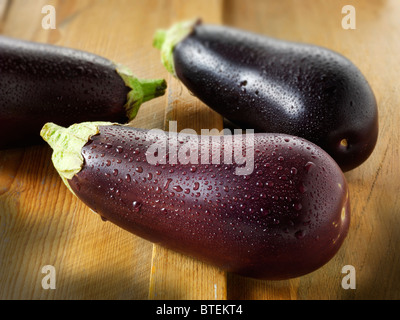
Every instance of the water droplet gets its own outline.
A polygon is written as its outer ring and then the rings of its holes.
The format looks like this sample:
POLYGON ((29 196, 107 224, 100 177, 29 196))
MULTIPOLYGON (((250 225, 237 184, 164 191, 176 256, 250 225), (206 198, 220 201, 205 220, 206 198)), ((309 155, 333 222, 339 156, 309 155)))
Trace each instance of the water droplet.
POLYGON ((131 182, 131 177, 128 173, 125 178, 127 182, 131 182))
POLYGON ((283 175, 279 177, 280 180, 287 181, 288 179, 286 175, 283 175))
POLYGON ((297 211, 300 211, 302 208, 302 204, 300 203, 297 203, 293 204, 293 208, 297 211))
POLYGON ((307 188, 302 182, 299 186, 299 190, 303 195, 307 190, 307 188))
POLYGON ((171 184, 172 179, 170 178, 168 179, 167 179, 166 183, 165 181, 164 189, 168 189, 169 187, 170 182, 171 184))
POLYGON ((306 172, 309 173, 313 170, 316 165, 312 162, 308 162, 305 166, 306 172))
POLYGON ((132 206, 133 204, 133 208, 135 212, 139 212, 142 205, 142 203, 137 201, 133 201, 132 206))
POLYGON ((267 181, 265 185, 268 187, 273 187, 274 186, 274 182, 270 181, 268 181, 268 183, 267 181))
POLYGON ((119 171, 116 169, 113 170, 113 175, 116 176, 118 175, 119 171))
POLYGON ((193 190, 198 190, 200 186, 200 185, 197 181, 196 183, 195 181, 193 190))
POLYGON ((295 237, 298 239, 300 239, 304 238, 305 234, 305 231, 301 230, 300 230, 295 233, 295 237))
POLYGON ((141 173, 143 172, 143 168, 141 167, 137 167, 135 170, 136 172, 141 173))
POLYGON ((178 192, 182 192, 184 190, 179 186, 174 186, 173 189, 174 190, 178 192))

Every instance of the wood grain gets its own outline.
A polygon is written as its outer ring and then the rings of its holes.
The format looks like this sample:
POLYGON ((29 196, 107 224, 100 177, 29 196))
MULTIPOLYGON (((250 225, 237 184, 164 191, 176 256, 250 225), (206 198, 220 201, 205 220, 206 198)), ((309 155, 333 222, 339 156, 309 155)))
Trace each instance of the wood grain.
POLYGON ((101 0, 0 0, 0 31, 3 35, 66 46, 96 53, 129 66, 139 78, 165 78, 169 85, 167 94, 142 106, 137 117, 131 124, 136 127, 168 129, 169 121, 177 121, 178 129, 222 129, 222 118, 197 100, 175 79, 168 74, 160 62, 159 52, 151 46, 154 30, 170 26, 175 21, 201 16, 205 22, 230 25, 270 36, 322 45, 344 54, 358 66, 368 79, 377 97, 380 116, 380 136, 376 149, 368 161, 358 168, 346 174, 350 186, 352 217, 349 235, 339 253, 322 268, 306 276, 286 281, 260 281, 229 274, 191 258, 171 251, 132 235, 109 223, 105 223, 72 195, 61 182, 50 161, 51 152, 45 145, 23 149, 0 151, 0 299, 285 299, 400 299, 400 236, 398 232, 400 225, 400 188, 399 169, 400 114, 397 109, 400 104, 399 74, 400 2, 396 0, 340 0, 334 1, 312 0, 247 0, 101 0), (345 30, 341 27, 342 7, 351 4, 357 9, 357 30, 345 30), (52 4, 57 11, 57 29, 45 30, 41 28, 42 6, 52 4), (57 272, 57 289, 45 291, 40 284, 44 276, 41 271, 44 265, 53 265, 57 272), (341 288, 342 276, 341 270, 344 265, 353 265, 356 270, 357 287, 354 291, 341 288))

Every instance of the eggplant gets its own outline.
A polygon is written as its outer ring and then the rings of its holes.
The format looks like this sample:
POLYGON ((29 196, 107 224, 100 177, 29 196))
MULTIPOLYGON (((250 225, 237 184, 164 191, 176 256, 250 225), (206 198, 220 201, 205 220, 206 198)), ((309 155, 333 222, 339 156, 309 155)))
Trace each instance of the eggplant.
POLYGON ((85 121, 107 121, 125 123, 135 118, 141 104, 165 93, 166 84, 164 80, 137 79, 127 67, 115 63, 105 58, 88 52, 57 46, 26 41, 0 36, 0 149, 26 146, 43 142, 39 133, 44 124, 48 122, 55 122, 66 126, 85 121))
POLYGON ((350 221, 350 203, 347 182, 339 166, 325 151, 309 141, 289 135, 263 133, 207 136, 184 133, 169 133, 159 130, 147 130, 104 122, 77 123, 66 129, 51 122, 42 127, 41 136, 53 149, 52 162, 68 188, 92 210, 108 221, 140 237, 222 268, 226 271, 257 279, 279 280, 302 276, 323 266, 337 253, 347 235, 350 221))
POLYGON ((368 159, 375 147, 378 136, 378 109, 374 94, 369 84, 359 69, 348 59, 334 51, 314 45, 285 41, 225 26, 218 26, 203 24, 199 21, 187 21, 176 24, 167 30, 157 30, 154 39, 154 46, 161 50, 162 61, 168 71, 183 83, 191 93, 231 122, 242 128, 252 128, 258 132, 281 133, 302 137, 316 144, 329 153, 344 171, 349 171, 359 166, 368 159))

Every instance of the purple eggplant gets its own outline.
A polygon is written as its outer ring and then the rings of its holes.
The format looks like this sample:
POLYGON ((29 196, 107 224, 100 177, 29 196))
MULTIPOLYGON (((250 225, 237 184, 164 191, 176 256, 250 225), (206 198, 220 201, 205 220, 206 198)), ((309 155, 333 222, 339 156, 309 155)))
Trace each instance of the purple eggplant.
POLYGON ((107 59, 90 53, 63 47, 25 41, 0 36, 0 148, 8 148, 24 146, 43 142, 39 133, 44 124, 51 121, 66 126, 85 121, 108 121, 126 123, 135 117, 141 104, 165 93, 166 84, 164 80, 140 80, 134 77, 130 70, 107 59))
POLYGON ((66 128, 48 122, 40 133, 53 149, 52 159, 55 167, 68 188, 91 209, 103 218, 138 236, 227 270, 244 276, 262 279, 285 279, 301 276, 319 268, 329 261, 339 250, 347 234, 350 221, 350 206, 347 183, 342 171, 333 159, 319 147, 303 139, 287 135, 262 133, 208 136, 138 129, 123 125, 93 122, 77 124, 66 128))
POLYGON ((345 172, 360 166, 372 153, 376 144, 378 135, 378 113, 376 100, 372 89, 359 69, 345 57, 328 49, 317 46, 280 40, 224 26, 216 26, 190 21, 176 24, 171 29, 157 31, 153 45, 161 50, 163 62, 169 72, 176 76, 192 93, 235 125, 244 128, 252 128, 259 132, 282 133, 302 137, 318 145, 331 155, 345 172))

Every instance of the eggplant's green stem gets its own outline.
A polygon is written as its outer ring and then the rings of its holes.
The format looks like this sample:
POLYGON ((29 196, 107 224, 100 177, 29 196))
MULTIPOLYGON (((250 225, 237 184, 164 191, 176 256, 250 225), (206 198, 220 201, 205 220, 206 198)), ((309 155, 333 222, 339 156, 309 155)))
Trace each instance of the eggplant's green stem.
POLYGON ((89 140, 93 136, 99 133, 98 127, 101 126, 114 125, 113 123, 107 122, 84 122, 86 123, 75 124, 67 128, 62 127, 52 123, 45 124, 40 133, 41 137, 53 148, 52 161, 60 176, 68 188, 73 192, 70 187, 68 181, 73 178, 73 176, 81 171, 84 161, 83 157, 81 153, 83 147, 89 140))
POLYGON ((125 104, 126 114, 129 121, 133 120, 136 116, 142 103, 163 95, 165 94, 165 90, 167 87, 166 81, 162 79, 148 80, 147 79, 143 80, 136 78, 133 74, 130 69, 122 65, 118 65, 116 70, 121 77, 125 83, 125 85, 131 89, 128 94, 127 99, 127 103, 125 104))
POLYGON ((185 21, 174 24, 170 29, 166 30, 157 30, 154 36, 153 42, 153 46, 161 51, 161 60, 167 71, 176 76, 173 56, 173 52, 176 45, 190 34, 193 30, 196 24, 200 22, 199 18, 194 20, 185 21))

